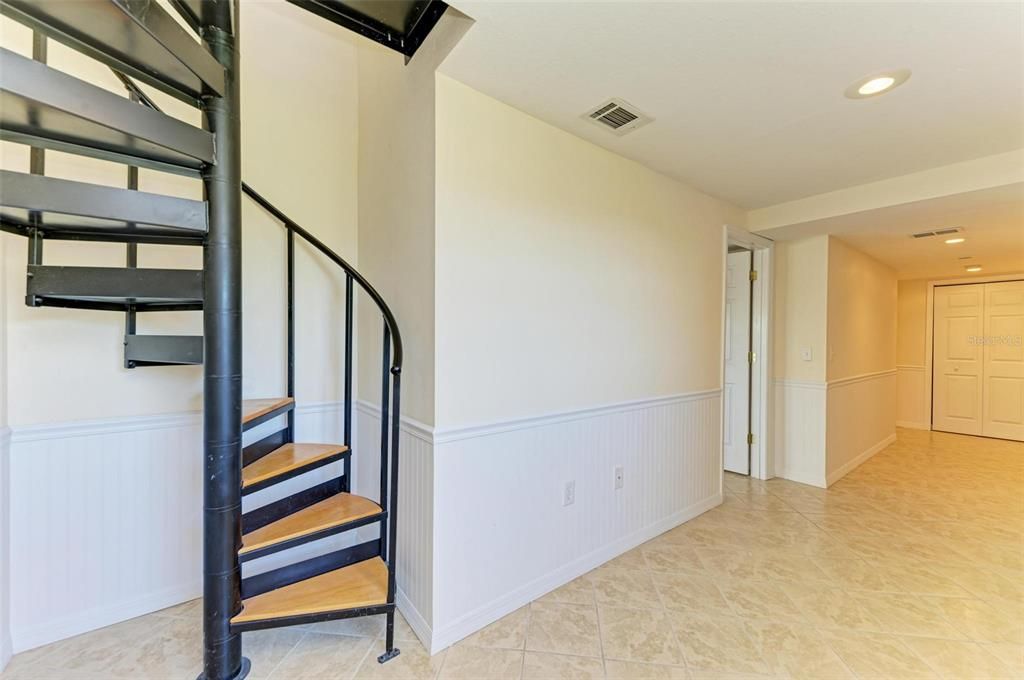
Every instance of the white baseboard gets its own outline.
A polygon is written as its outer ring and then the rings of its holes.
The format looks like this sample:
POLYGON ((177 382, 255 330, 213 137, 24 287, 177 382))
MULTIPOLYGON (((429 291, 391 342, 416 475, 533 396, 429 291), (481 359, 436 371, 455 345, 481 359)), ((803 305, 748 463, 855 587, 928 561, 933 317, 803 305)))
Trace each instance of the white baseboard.
POLYGON ((929 423, 909 421, 898 421, 895 423, 896 427, 909 429, 924 430, 930 430, 931 428, 929 423))
POLYGON ((19 628, 13 642, 13 650, 20 653, 50 643, 104 627, 173 606, 200 597, 202 593, 201 581, 178 585, 145 595, 132 601, 120 602, 108 607, 101 607, 79 612, 65 618, 48 621, 43 625, 19 628))
POLYGON ((556 569, 491 602, 480 607, 439 630, 432 636, 429 648, 431 654, 435 654, 508 614, 620 555, 685 522, 721 504, 723 496, 719 493, 606 545, 556 569))
POLYGON ((882 440, 869 448, 832 473, 828 475, 826 480, 827 486, 830 486, 842 478, 868 460, 880 451, 896 441, 896 433, 892 433, 882 440))
POLYGON ((404 617, 425 648, 430 649, 432 636, 432 629, 430 625, 401 588, 396 588, 396 603, 397 607, 404 617))

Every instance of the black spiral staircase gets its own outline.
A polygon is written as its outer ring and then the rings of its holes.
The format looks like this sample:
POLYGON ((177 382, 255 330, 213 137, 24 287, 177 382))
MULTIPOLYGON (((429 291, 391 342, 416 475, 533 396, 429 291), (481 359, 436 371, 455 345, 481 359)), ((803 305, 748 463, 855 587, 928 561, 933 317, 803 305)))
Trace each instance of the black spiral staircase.
MULTIPOLYGON (((125 313, 124 367, 204 364, 204 646, 202 679, 244 678, 250 667, 241 652, 241 634, 246 631, 377 614, 387 617, 383 662, 398 654, 394 638, 399 421, 402 344, 396 320, 381 296, 352 266, 240 179, 239 34, 239 0, 170 0, 195 37, 154 0, 0 0, 0 11, 34 30, 33 59, 0 47, 0 138, 30 146, 30 173, 0 170, 0 229, 28 238, 26 304, 125 313), (346 280, 343 442, 335 444, 295 442, 295 242, 297 237, 342 269, 346 280), (243 192, 284 225, 287 248, 287 396, 243 401, 241 391, 241 204, 243 192), (379 496, 376 500, 351 493, 353 341, 355 286, 375 304, 383 322, 379 496), (126 166, 125 190, 45 176, 46 149, 115 161, 126 166), (46 39, 54 39, 108 65, 126 87, 126 98, 46 66, 46 39), (44 243, 50 239, 125 243, 125 267, 56 266, 44 264, 44 243), (345 532, 376 524, 378 537, 244 578, 241 563, 345 532), (145 335, 136 333, 137 314, 189 310, 203 312, 203 336, 145 335), (137 191, 139 167, 202 178, 203 202, 137 191), (154 243, 203 248, 202 270, 138 268, 138 249, 154 243), (340 474, 243 514, 242 497, 331 464, 340 474), (201 109, 204 127, 196 128, 163 113, 136 80, 201 109), (269 423, 261 439, 242 448, 242 432, 269 423)), ((338 2, 334 0, 291 0, 296 4, 411 57, 445 9, 444 2, 338 2)))

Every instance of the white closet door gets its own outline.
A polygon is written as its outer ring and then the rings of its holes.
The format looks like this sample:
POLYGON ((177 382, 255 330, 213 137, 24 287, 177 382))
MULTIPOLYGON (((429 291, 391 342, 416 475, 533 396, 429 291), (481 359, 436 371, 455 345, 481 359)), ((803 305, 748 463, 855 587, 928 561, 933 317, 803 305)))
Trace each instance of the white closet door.
POLYGON ((983 434, 982 414, 984 306, 985 286, 967 285, 936 287, 934 295, 933 392, 932 426, 936 430, 977 435, 983 434))
POLYGON ((982 433, 987 436, 1019 440, 1024 440, 1024 345, 1024 281, 1013 281, 985 284, 983 375, 983 416, 982 433))
POLYGON ((748 353, 750 349, 750 322, 751 302, 749 273, 751 269, 752 253, 748 251, 727 254, 724 357, 725 361, 723 457, 724 470, 741 474, 749 474, 749 445, 747 441, 749 431, 749 390, 750 368, 748 353))

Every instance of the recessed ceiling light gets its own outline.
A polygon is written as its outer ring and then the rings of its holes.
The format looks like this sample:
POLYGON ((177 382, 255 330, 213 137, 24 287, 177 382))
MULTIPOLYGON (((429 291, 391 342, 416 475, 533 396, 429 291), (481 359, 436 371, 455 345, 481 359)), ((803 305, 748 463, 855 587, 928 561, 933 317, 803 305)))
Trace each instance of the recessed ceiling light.
POLYGON ((982 267, 979 265, 972 265, 965 267, 965 268, 967 272, 977 272, 982 271, 982 267))
POLYGON ((955 238, 952 238, 944 240, 946 244, 957 244, 965 242, 965 238, 959 237, 955 238))
POLYGON ((877 96, 887 92, 904 83, 910 77, 911 73, 909 69, 900 69, 893 71, 874 74, 859 80, 846 89, 845 96, 852 99, 862 99, 877 96))

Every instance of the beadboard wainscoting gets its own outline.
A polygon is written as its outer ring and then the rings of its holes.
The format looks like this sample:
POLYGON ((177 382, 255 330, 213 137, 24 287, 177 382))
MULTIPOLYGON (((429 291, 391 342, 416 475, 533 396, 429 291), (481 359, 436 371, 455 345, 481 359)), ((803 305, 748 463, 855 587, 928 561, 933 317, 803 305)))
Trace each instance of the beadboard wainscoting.
POLYGON ((434 601, 431 651, 437 651, 628 550, 722 503, 721 393, 718 389, 474 427, 434 432, 434 601), (575 483, 575 501, 563 506, 565 483, 575 483), (615 489, 614 467, 623 466, 624 488, 615 489))
POLYGON ((10 499, 10 447, 11 429, 5 426, 0 428, 0 672, 6 666, 13 654, 10 626, 10 581, 9 577, 10 563, 10 523, 9 519, 10 499))
POLYGON ((775 383, 774 402, 775 423, 774 438, 775 475, 793 481, 825 488, 826 482, 826 422, 827 384, 822 382, 777 379, 775 383))
POLYGON ((897 369, 888 370, 853 376, 838 380, 829 381, 827 392, 826 442, 827 458, 826 484, 831 485, 887 446, 895 441, 897 389, 897 369))
MULTIPOLYGON (((11 638, 15 653, 193 599, 201 595, 202 495, 202 416, 190 413, 13 427, 10 454, 10 547, 12 559, 10 576, 11 638)), ((296 411, 297 436, 307 441, 339 441, 343 409, 340 401, 300 405, 296 411)), ((246 509, 274 499, 253 494, 244 501, 246 509)), ((259 428, 246 434, 246 443, 259 436, 259 428)), ((296 477, 292 484, 302 487, 310 482, 296 477)))
MULTIPOLYGON (((396 600, 398 607, 425 647, 429 648, 432 639, 434 554, 433 549, 434 525, 434 451, 433 428, 404 416, 401 420, 399 450, 398 529, 396 581, 397 585, 396 600)), ((379 455, 368 454, 355 466, 360 451, 379 452, 381 437, 380 407, 364 401, 356 401, 356 446, 353 458, 355 493, 379 500, 380 478, 379 455)), ((359 540, 367 540, 377 535, 378 527, 365 527, 359 530, 359 540)))
POLYGON ((899 427, 930 430, 930 406, 925 389, 925 367, 916 365, 897 365, 896 370, 897 382, 896 425, 899 427))

